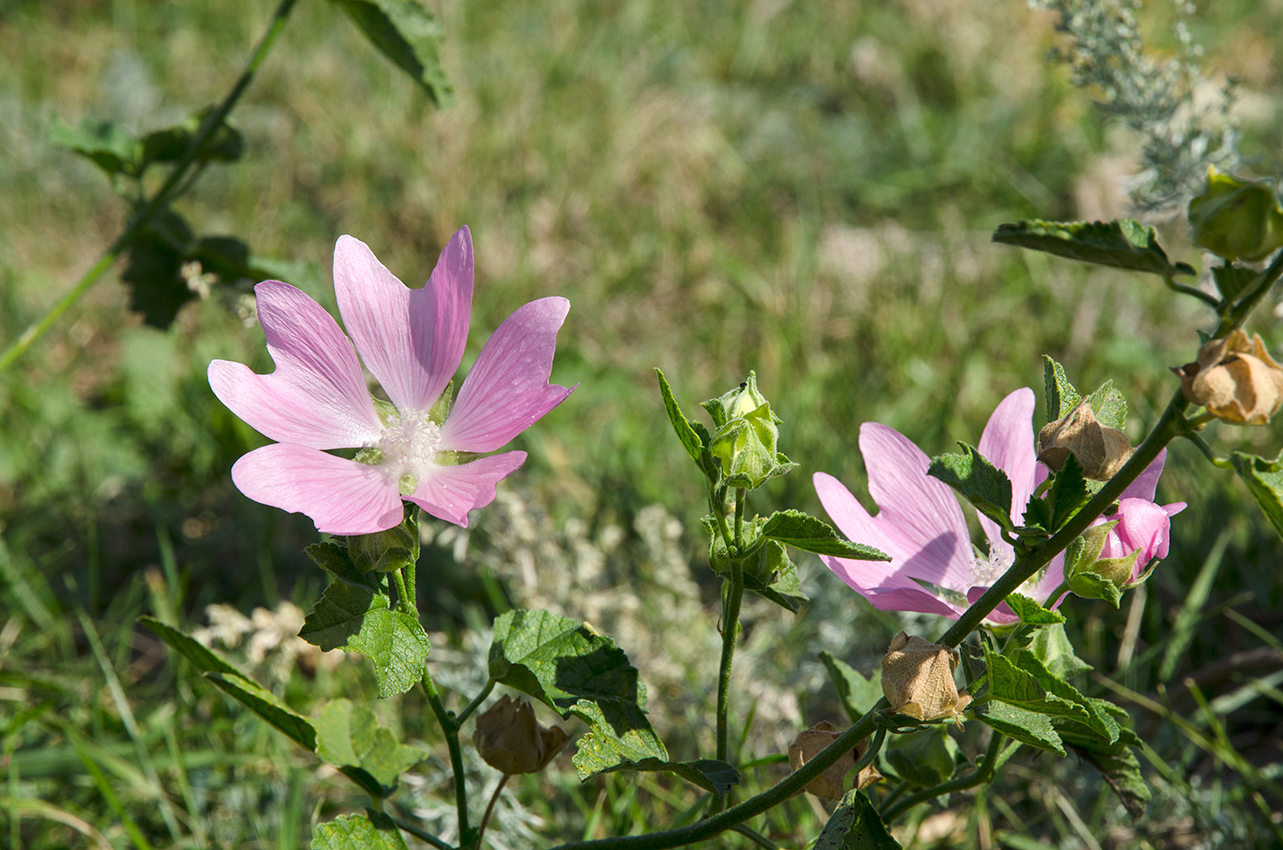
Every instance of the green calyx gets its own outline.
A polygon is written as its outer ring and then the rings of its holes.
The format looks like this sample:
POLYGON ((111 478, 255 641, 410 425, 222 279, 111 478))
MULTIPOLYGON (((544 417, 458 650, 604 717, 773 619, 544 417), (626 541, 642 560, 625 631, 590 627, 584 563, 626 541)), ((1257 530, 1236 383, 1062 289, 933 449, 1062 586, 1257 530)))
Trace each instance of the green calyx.
POLYGON ((1193 230, 1193 243, 1229 261, 1240 260, 1255 262, 1267 257, 1283 245, 1283 211, 1272 183, 1264 180, 1247 181, 1219 172, 1213 167, 1209 169, 1208 188, 1189 203, 1188 219, 1193 230))
POLYGON ((708 452, 720 462, 726 487, 755 489, 768 480, 792 469, 795 465, 777 451, 779 418, 772 412, 769 403, 757 388, 755 374, 750 372, 745 382, 722 396, 702 403, 717 429, 708 443, 708 452))

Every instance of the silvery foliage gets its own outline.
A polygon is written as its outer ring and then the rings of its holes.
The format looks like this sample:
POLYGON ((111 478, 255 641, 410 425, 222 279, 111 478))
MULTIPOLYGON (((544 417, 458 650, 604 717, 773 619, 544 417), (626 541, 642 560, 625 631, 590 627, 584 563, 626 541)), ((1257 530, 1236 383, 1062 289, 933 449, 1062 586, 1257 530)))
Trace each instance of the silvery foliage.
MULTIPOLYGON (((1209 164, 1227 172, 1239 165, 1238 133, 1229 116, 1235 96, 1233 80, 1218 85, 1204 78, 1195 60, 1203 53, 1200 45, 1195 44, 1183 20, 1178 20, 1174 32, 1178 44, 1175 56, 1161 61, 1146 53, 1134 10, 1140 7, 1140 0, 1029 0, 1030 7, 1058 13, 1057 31, 1068 36, 1067 43, 1053 50, 1053 58, 1070 65, 1075 86, 1094 89, 1101 96, 1096 105, 1107 115, 1117 119, 1141 136, 1140 171, 1126 187, 1133 202, 1141 212, 1170 213, 1186 203, 1204 187, 1209 164)), ((1177 0, 1177 13, 1181 19, 1193 13, 1194 3, 1177 0)))

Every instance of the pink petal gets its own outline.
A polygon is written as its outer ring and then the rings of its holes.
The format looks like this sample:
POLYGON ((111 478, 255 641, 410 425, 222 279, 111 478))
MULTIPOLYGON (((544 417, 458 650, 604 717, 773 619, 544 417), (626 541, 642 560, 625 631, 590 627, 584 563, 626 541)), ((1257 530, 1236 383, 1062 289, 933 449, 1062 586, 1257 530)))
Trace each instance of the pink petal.
POLYGON ((1168 555, 1170 519, 1167 509, 1144 499, 1128 498, 1120 500, 1118 514, 1101 518, 1102 523, 1118 518, 1118 523, 1108 536, 1102 557, 1111 558, 1123 557, 1138 549, 1140 553, 1137 559, 1137 572, 1142 569, 1154 558, 1164 558, 1168 555))
MULTIPOLYGON (((936 614, 957 619, 962 609, 948 603, 920 587, 882 591, 877 589, 862 593, 876 609, 880 610, 907 611, 936 614)), ((831 559, 823 558, 826 562, 831 559)))
POLYGON ((901 572, 902 564, 916 553, 917 549, 903 550, 898 547, 898 541, 887 537, 878 523, 879 518, 871 517, 860 503, 840 481, 827 473, 818 472, 813 475, 813 483, 821 503, 836 527, 851 540, 878 548, 892 556, 891 562, 854 560, 828 556, 821 558, 833 571, 854 589, 866 596, 876 588, 922 591, 922 588, 901 572))
POLYGON ((486 344, 461 387, 453 409, 442 429, 442 445, 450 449, 474 452, 487 452, 500 448, 566 398, 573 389, 549 384, 557 333, 569 310, 569 301, 559 297, 549 297, 526 303, 505 320, 486 344))
MULTIPOLYGON (((1022 524, 1025 509, 1036 485, 1036 459, 1032 422, 1035 400, 1034 392, 1028 388, 1021 388, 1007 395, 990 417, 977 447, 980 454, 1006 473, 1012 485, 1012 502, 1011 519, 1016 526, 1022 524)), ((1003 539, 998 524, 979 514, 979 522, 990 543, 990 556, 1009 563, 1015 555, 1012 546, 1003 539)))
POLYGON ((277 281, 266 281, 255 286, 258 313, 269 352, 277 367, 273 373, 258 376, 243 364, 215 359, 207 371, 213 393, 236 415, 270 439, 318 449, 356 447, 377 438, 382 430, 353 348, 332 317, 317 303, 292 285, 277 281))
POLYGON ((903 553, 904 561, 895 564, 903 569, 905 575, 961 592, 970 587, 973 561, 971 542, 962 511, 952 490, 942 482, 926 474, 930 459, 913 443, 890 427, 875 422, 861 425, 859 443, 868 473, 870 493, 880 509, 875 521, 889 547, 888 554, 903 553))
POLYGON ((378 468, 337 457, 317 450, 290 444, 274 444, 253 451, 241 457, 232 468, 232 478, 237 487, 250 499, 288 511, 304 513, 312 519, 320 532, 339 535, 367 534, 388 529, 398 524, 403 516, 402 504, 395 484, 378 468))
POLYGON ((473 279, 473 257, 470 233, 466 227, 456 232, 441 254, 425 287, 410 290, 377 259, 365 243, 350 236, 340 236, 335 248, 334 279, 340 312, 365 364, 400 411, 426 411, 440 395, 458 367, 465 346, 469 322, 473 279))
POLYGON ((496 496, 496 483, 516 470, 525 460, 526 452, 514 451, 486 457, 460 465, 435 467, 409 499, 434 516, 466 528, 468 511, 488 505, 496 496))
MULTIPOLYGON (((985 617, 990 621, 1004 625, 1018 622, 1019 618, 1004 600, 985 617)), ((967 597, 969 604, 974 604, 984 593, 988 591, 990 586, 974 586, 967 591, 967 597)))
POLYGON ((1166 450, 1164 447, 1152 462, 1123 492, 1119 499, 1126 499, 1130 498, 1143 499, 1152 502, 1155 496, 1157 484, 1164 467, 1166 454, 1166 450))

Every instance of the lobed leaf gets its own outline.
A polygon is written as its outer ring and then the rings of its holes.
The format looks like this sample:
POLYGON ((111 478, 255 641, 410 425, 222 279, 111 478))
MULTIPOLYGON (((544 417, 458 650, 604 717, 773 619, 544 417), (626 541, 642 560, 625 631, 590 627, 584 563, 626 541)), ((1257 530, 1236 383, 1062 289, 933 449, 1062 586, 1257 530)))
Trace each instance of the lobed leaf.
POLYGON ((577 750, 572 760, 581 781, 606 770, 625 769, 631 764, 642 764, 654 761, 668 763, 668 752, 649 723, 643 710, 634 703, 609 700, 596 701, 584 699, 579 701, 566 713, 577 717, 589 725, 589 731, 576 742, 577 750))
POLYGON ((391 817, 384 813, 368 809, 365 813, 357 815, 343 815, 332 821, 318 825, 310 845, 311 850, 408 850, 402 834, 391 817))
POLYGON ((873 547, 848 540, 828 522, 800 511, 790 509, 773 513, 767 520, 760 534, 790 546, 817 554, 861 560, 891 560, 890 556, 873 547))
POLYGON ((1020 619, 1022 625, 1044 626, 1063 623, 1066 619, 1057 612, 1045 608, 1034 600, 1018 593, 1012 593, 1006 597, 1005 602, 1020 619))
POLYGON ((426 754, 416 747, 401 744, 387 727, 379 726, 375 713, 365 705, 357 705, 346 699, 341 698, 328 702, 314 723, 317 735, 316 753, 326 762, 338 767, 355 767, 365 771, 388 792, 392 790, 401 774, 425 758, 426 754))
POLYGON ((932 459, 927 472, 957 491, 980 512, 995 522, 1002 528, 1009 531, 1014 527, 1011 519, 1012 485, 1005 472, 995 466, 972 446, 959 442, 964 454, 944 454, 932 459))
POLYGON ((1158 242, 1156 230, 1131 218, 1106 222, 1053 222, 1038 220, 1022 220, 1017 224, 1001 224, 992 236, 993 241, 1048 253, 1058 256, 1104 266, 1151 273, 1166 277, 1195 274, 1194 268, 1182 262, 1172 263, 1158 242))
POLYGON ((994 729, 1024 744, 1065 756, 1066 750, 1049 717, 1044 714, 1022 708, 1018 706, 992 699, 974 711, 974 716, 982 722, 994 729))
POLYGON ((1230 460, 1236 472, 1244 482, 1249 492, 1256 501, 1278 533, 1283 536, 1283 454, 1271 461, 1258 456, 1237 452, 1231 453, 1230 460))

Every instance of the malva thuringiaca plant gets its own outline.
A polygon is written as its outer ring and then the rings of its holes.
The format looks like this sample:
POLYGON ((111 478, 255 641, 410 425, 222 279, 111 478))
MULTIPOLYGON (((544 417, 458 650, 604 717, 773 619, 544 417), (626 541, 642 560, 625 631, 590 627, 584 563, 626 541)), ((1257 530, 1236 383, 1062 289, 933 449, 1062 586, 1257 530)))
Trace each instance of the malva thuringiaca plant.
POLYGON ((334 254, 338 304, 356 349, 323 308, 285 283, 259 284, 259 314, 277 371, 258 376, 239 364, 214 361, 208 375, 220 400, 277 443, 250 452, 232 470, 237 487, 256 501, 309 515, 328 537, 307 552, 332 579, 299 634, 322 649, 346 648, 371 660, 384 698, 421 686, 449 749, 458 823, 451 833, 433 834, 391 805, 398 781, 427 755, 376 724, 370 708, 344 699, 329 703, 317 717, 303 717, 207 647, 152 618, 144 622, 221 688, 352 780, 371 797, 369 809, 318 825, 313 848, 406 847, 404 833, 439 848, 480 848, 495 800, 510 776, 552 769, 570 741, 564 728, 542 725, 525 699, 507 693, 479 712, 499 684, 585 726, 570 759, 581 780, 606 771, 665 771, 703 792, 702 818, 672 828, 560 845, 561 849, 678 848, 734 830, 764 846, 775 846, 752 828, 752 819, 803 790, 838 802, 817 847, 898 848, 889 828, 911 807, 988 783, 1019 748, 1078 754, 1103 773, 1128 813, 1142 818, 1149 795, 1125 709, 1081 692, 1068 680, 1085 670, 1062 629, 1070 596, 1118 600, 1150 575, 1168 552, 1170 524, 1187 505, 1154 502, 1169 443, 1179 437, 1194 441, 1216 465, 1235 469, 1276 527, 1283 533, 1283 481, 1278 463, 1238 453, 1221 460, 1201 434, 1209 423, 1262 424, 1283 405, 1283 369, 1241 327, 1283 273, 1283 230, 1272 229, 1278 205, 1209 202, 1267 186, 1213 173, 1208 191, 1189 207, 1195 243, 1226 254, 1212 270, 1219 294, 1174 282, 1194 269, 1169 262, 1152 229, 1130 220, 1091 224, 1032 221, 998 228, 996 241, 1161 277, 1174 292, 1196 297, 1215 311, 1217 323, 1193 362, 1174 369, 1180 379, 1166 410, 1135 449, 1123 434, 1127 403, 1109 382, 1084 397, 1054 360, 1045 360, 1045 424, 1035 437, 1035 392, 1017 388, 998 405, 977 444, 931 459, 900 432, 873 422, 858 430, 877 514, 870 514, 835 477, 814 471, 816 493, 837 527, 794 508, 755 514, 748 503, 763 484, 799 467, 779 451, 782 424, 751 373, 741 385, 702 404, 712 428, 687 418, 661 371, 659 394, 680 443, 704 479, 709 564, 721 579, 722 649, 711 757, 676 763, 648 721, 643 681, 620 647, 589 625, 545 610, 513 610, 495 619, 484 687, 472 695, 443 692, 433 681, 429 640, 417 613, 419 510, 458 526, 494 498, 496 483, 521 465, 522 452, 490 454, 545 415, 572 391, 549 383, 555 338, 569 303, 553 296, 523 306, 495 332, 455 396, 452 381, 467 333, 473 269, 469 231, 455 233, 424 288, 408 290, 357 240, 341 236, 334 254), (728 741, 740 731, 730 682, 745 592, 753 592, 801 616, 807 599, 789 550, 810 551, 878 609, 939 615, 954 621, 939 636, 897 635, 879 669, 858 673, 835 659, 826 660, 853 724, 841 731, 827 721, 801 733, 788 754, 793 773, 764 792, 737 800, 740 775, 728 741), (462 743, 469 735, 483 760, 504 775, 479 822, 463 776, 462 743), (950 730, 974 722, 989 728, 982 751, 955 760, 950 730), (955 492, 976 508, 985 546, 975 548, 955 492), (362 361, 390 399, 371 398, 360 368, 362 361), (1245 252, 1274 260, 1259 270, 1234 259, 1245 252), (879 680, 883 699, 860 698, 879 680), (357 449, 351 460, 328 453, 337 448, 357 449))

